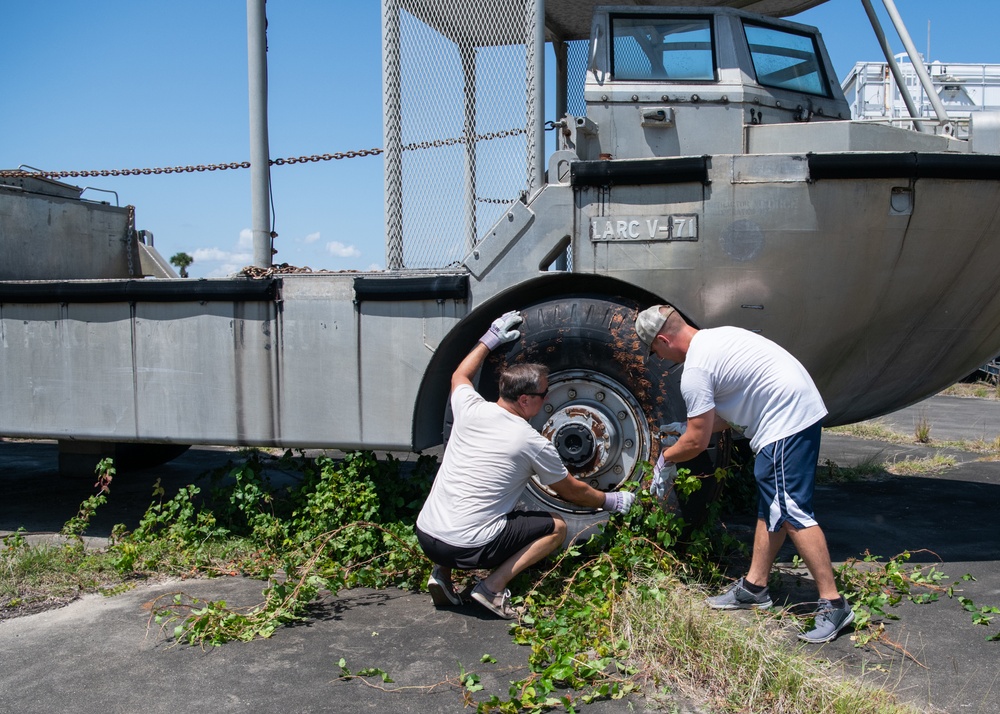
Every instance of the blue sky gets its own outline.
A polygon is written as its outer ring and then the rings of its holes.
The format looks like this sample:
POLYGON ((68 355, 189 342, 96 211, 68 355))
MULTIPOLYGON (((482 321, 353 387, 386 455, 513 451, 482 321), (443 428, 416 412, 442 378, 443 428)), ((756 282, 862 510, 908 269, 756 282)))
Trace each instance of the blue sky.
MULTIPOLYGON (((175 0, 155 2, 128 0, 0 0, 0 41, 7 63, 0 77, 0 169, 15 168, 22 164, 45 170, 88 170, 202 165, 246 161, 249 157, 246 3, 241 0, 175 0)), ((382 147, 380 23, 378 0, 271 0, 267 3, 270 149, 272 159, 382 147)), ((384 267, 381 156, 272 167, 277 262, 334 270, 384 267)), ((157 249, 167 258, 182 250, 196 258, 189 271, 194 278, 231 274, 252 262, 249 170, 229 170, 168 175, 67 180, 89 188, 84 197, 135 205, 137 226, 153 232, 157 249)), ((1000 63, 995 33, 1000 24, 1000 4, 991 0, 965 1, 895 0, 919 51, 926 52, 929 22, 931 61, 1000 63)), ((856 61, 881 60, 881 53, 859 0, 832 0, 791 19, 820 27, 841 80, 856 61)), ((886 21, 887 33, 896 52, 903 47, 886 21)), ((880 0, 872 0, 882 18, 887 17, 880 0)))

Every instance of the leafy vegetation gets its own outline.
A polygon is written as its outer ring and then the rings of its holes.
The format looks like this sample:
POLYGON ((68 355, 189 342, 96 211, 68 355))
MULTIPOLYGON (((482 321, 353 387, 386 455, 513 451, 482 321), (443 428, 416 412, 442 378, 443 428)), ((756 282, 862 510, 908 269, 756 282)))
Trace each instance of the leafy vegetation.
MULTIPOLYGON (((0 603, 9 606, 26 593, 17 589, 42 572, 59 592, 118 591, 151 574, 241 574, 266 581, 262 602, 247 609, 175 593, 154 604, 153 616, 167 638, 193 645, 214 645, 271 636, 278 628, 305 620, 316 598, 357 586, 420 589, 431 567, 416 543, 412 527, 437 465, 424 457, 407 468, 391 457, 378 461, 371 452, 355 452, 340 461, 248 452, 239 463, 209 475, 206 484, 186 486, 169 498, 157 481, 151 506, 131 533, 118 526, 105 550, 87 550, 81 538, 93 514, 109 497, 114 470, 110 461, 101 464, 96 492, 66 525, 64 545, 30 546, 22 533, 6 537, 0 552, 0 603)), ((618 699, 641 687, 649 694, 663 690, 698 693, 716 710, 902 712, 890 696, 849 685, 772 639, 785 623, 798 621, 791 611, 757 617, 749 630, 744 620, 711 613, 701 603, 706 587, 717 588, 723 580, 719 563, 741 555, 743 547, 719 528, 691 528, 675 513, 664 512, 648 494, 640 493, 636 509, 612 521, 587 543, 572 546, 543 567, 523 573, 512 586, 522 614, 511 630, 515 641, 529 648, 529 674, 511 685, 506 697, 486 696, 478 674, 461 666, 454 683, 467 704, 486 714, 559 708, 569 711, 595 699, 618 699)), ((889 644, 879 623, 892 618, 891 608, 904 598, 919 603, 957 594, 937 568, 905 566, 906 553, 884 562, 868 554, 837 569, 837 579, 858 613, 857 644, 889 644)), ((376 677, 389 684, 392 676, 372 662, 353 672, 340 660, 340 678, 376 677)), ((997 609, 959 599, 976 623, 990 624, 997 609)), ((682 472, 675 485, 682 499, 699 489, 703 480, 682 472)), ((737 474, 720 473, 739 502, 752 492, 737 474)), ((724 498, 714 508, 742 508, 724 498)), ((481 666, 496 661, 484 654, 481 666)))

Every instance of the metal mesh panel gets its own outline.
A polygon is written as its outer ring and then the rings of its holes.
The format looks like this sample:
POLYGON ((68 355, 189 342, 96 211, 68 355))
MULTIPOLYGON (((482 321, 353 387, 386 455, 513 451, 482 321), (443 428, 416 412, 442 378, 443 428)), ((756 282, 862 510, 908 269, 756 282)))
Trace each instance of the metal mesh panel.
POLYGON ((589 40, 574 40, 567 43, 567 113, 576 117, 582 117, 586 115, 585 97, 585 85, 587 65, 589 60, 589 40))
POLYGON ((473 6, 448 0, 383 0, 386 192, 387 268, 443 268, 463 260, 481 234, 488 230, 508 205, 528 186, 531 152, 528 137, 532 120, 530 88, 533 84, 534 64, 532 56, 533 0, 483 0, 473 6))

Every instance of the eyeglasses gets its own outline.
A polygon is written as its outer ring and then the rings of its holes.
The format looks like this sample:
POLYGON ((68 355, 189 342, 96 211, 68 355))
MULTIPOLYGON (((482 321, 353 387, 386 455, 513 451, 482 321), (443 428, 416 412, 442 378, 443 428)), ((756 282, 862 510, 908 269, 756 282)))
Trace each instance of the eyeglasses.
POLYGON ((549 390, 547 389, 542 392, 531 392, 523 393, 527 396, 535 396, 541 398, 545 398, 549 390))

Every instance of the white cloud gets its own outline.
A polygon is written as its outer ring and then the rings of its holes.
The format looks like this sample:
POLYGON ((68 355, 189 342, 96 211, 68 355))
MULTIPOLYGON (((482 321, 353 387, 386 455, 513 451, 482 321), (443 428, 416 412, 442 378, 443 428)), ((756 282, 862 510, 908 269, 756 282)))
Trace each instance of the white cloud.
POLYGON ((240 231, 238 242, 238 246, 241 248, 252 248, 253 244, 253 234, 252 230, 248 228, 245 228, 240 231))
POLYGON ((192 267, 198 266, 198 272, 206 277, 223 277, 233 275, 240 272, 246 266, 252 264, 253 260, 252 252, 226 251, 214 247, 196 249, 191 253, 194 260, 192 267))
POLYGON ((361 253, 354 245, 345 245, 337 241, 334 241, 327 243, 326 248, 329 253, 338 258, 347 258, 360 257, 361 253))
POLYGON ((319 240, 321 236, 320 232, 315 232, 307 235, 304 240, 307 244, 315 243, 319 240))

